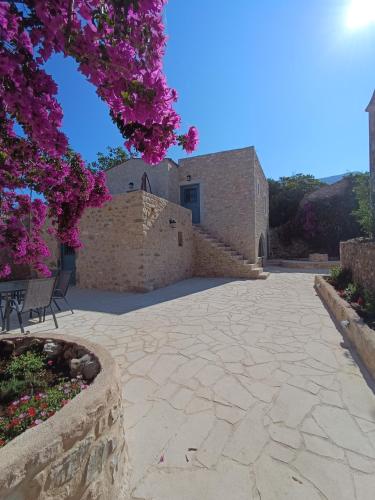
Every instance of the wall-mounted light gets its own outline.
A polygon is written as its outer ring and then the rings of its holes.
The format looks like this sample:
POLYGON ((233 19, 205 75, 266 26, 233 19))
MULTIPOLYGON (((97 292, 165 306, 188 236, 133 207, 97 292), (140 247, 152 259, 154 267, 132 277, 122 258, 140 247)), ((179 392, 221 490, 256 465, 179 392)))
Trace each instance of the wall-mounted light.
POLYGON ((171 219, 170 217, 169 222, 171 228, 175 228, 176 226, 176 220, 172 218, 171 219))
POLYGON ((191 175, 187 175, 186 178, 186 179, 189 183, 191 180, 191 175))
POLYGON ((133 182, 129 182, 128 187, 129 191, 132 191, 134 188, 134 184, 133 182))

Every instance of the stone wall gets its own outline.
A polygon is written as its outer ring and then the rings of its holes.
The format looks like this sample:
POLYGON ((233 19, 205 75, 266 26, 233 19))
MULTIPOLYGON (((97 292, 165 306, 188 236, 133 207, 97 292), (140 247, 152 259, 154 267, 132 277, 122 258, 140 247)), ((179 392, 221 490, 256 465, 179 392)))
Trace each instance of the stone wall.
POLYGON ((268 257, 268 249, 269 241, 268 243, 269 211, 269 185, 256 154, 254 150, 255 161, 254 162, 254 171, 255 179, 254 188, 255 210, 255 246, 256 256, 260 258, 259 251, 259 242, 262 236, 263 237, 264 245, 264 257, 268 257))
POLYGON ((143 242, 144 288, 149 291, 192 276, 193 258, 193 231, 191 219, 191 212, 180 206, 147 193, 143 193, 143 232, 144 238, 143 242), (175 228, 170 224, 170 220, 176 221, 175 228))
POLYGON ((129 184, 131 181, 134 185, 134 190, 140 190, 142 177, 145 171, 150 181, 152 193, 175 203, 179 203, 178 182, 177 166, 172 160, 166 159, 157 165, 153 166, 147 164, 142 160, 137 158, 133 158, 106 171, 107 185, 112 195, 129 192, 129 184))
MULTIPOLYGON (((5 500, 108 500, 129 498, 128 485, 128 460, 123 418, 122 395, 119 372, 112 358, 103 348, 82 340, 60 335, 38 335, 38 337, 74 342, 93 352, 100 362, 101 370, 90 387, 78 395, 48 420, 37 426, 28 430, 0 449, 0 499, 5 500)), ((3 337, 12 339, 15 335, 3 337)))
POLYGON ((114 195, 112 200, 103 207, 94 209, 87 209, 80 223, 81 237, 84 247, 76 253, 77 285, 83 288, 95 288, 116 291, 147 291, 192 276, 192 235, 191 212, 180 206, 146 192, 137 191, 131 193, 114 195), (182 246, 179 246, 178 233, 182 233, 182 246), (170 219, 176 220, 176 227, 172 227, 170 219))
POLYGON ((351 269, 354 281, 367 289, 375 291, 375 241, 371 241, 363 239, 355 239, 340 243, 340 258, 342 267, 351 269))
POLYGON ((255 234, 255 202, 254 193, 255 189, 254 170, 255 153, 254 147, 206 155, 180 160, 179 167, 180 185, 199 183, 201 198, 201 224, 215 237, 223 241, 238 251, 254 263, 257 256, 257 244, 255 234), (191 180, 187 182, 187 175, 191 175, 191 180))

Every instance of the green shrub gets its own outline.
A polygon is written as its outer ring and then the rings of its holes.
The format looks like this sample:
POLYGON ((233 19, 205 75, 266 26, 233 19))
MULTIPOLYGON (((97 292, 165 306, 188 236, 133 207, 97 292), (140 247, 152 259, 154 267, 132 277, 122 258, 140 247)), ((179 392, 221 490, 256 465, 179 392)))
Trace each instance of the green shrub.
POLYGON ((19 394, 27 391, 32 393, 36 389, 40 390, 44 389, 48 386, 50 375, 46 370, 46 359, 44 355, 30 351, 12 358, 9 362, 4 372, 5 378, 0 384, 0 403, 6 403, 19 394))
POLYGON ((8 366, 5 372, 14 377, 20 377, 25 378, 29 375, 37 373, 44 369, 45 365, 45 356, 30 351, 15 357, 10 361, 8 366))
POLYGON ((375 292, 367 290, 364 293, 364 299, 365 303, 364 305, 364 309, 367 314, 371 316, 375 316, 375 292))
POLYGON ((345 289, 352 281, 352 274, 350 270, 348 269, 343 268, 339 266, 335 266, 331 269, 330 274, 329 281, 335 288, 340 289, 345 289))
POLYGON ((10 378, 12 379, 1 381, 0 384, 0 403, 7 403, 13 399, 19 394, 24 392, 28 389, 29 385, 25 380, 15 379, 17 378, 10 378))
POLYGON ((374 216, 371 205, 371 198, 370 177, 369 172, 355 175, 355 181, 353 189, 356 198, 357 206, 355 210, 352 213, 367 236, 372 236, 375 231, 375 223, 374 216))
POLYGON ((357 301, 359 297, 361 292, 361 288, 356 284, 352 283, 349 283, 347 287, 345 289, 344 295, 345 299, 349 302, 353 302, 357 301))

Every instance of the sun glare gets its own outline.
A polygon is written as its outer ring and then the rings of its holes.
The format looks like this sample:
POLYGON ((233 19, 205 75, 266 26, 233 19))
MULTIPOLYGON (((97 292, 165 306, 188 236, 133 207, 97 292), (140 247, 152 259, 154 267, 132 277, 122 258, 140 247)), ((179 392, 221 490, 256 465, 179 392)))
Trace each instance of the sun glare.
POLYGON ((346 21, 348 27, 353 30, 362 28, 372 23, 375 23, 375 0, 351 0, 347 10, 346 21))

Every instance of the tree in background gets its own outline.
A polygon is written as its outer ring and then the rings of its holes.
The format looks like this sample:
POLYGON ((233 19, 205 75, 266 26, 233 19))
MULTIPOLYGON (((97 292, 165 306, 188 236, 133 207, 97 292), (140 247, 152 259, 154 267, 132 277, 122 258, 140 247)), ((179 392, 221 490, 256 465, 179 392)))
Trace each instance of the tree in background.
POLYGON ((296 216, 300 203, 305 195, 310 193, 316 190, 324 184, 311 175, 301 174, 296 174, 288 177, 282 177, 278 180, 268 179, 269 185, 269 200, 270 205, 269 209, 270 227, 277 227, 285 224, 296 216))
POLYGON ((97 153, 97 160, 94 161, 88 164, 88 166, 93 172, 100 171, 105 171, 124 162, 130 158, 129 153, 123 148, 121 146, 117 147, 108 147, 106 148, 108 152, 107 154, 100 152, 97 153))
POLYGON ((79 155, 68 152, 68 139, 61 130, 63 112, 57 100, 57 86, 52 77, 45 72, 44 65, 54 53, 61 53, 66 57, 72 57, 78 64, 78 69, 96 88, 98 96, 108 105, 110 114, 124 136, 126 149, 139 151, 146 162, 153 164, 161 162, 170 146, 178 143, 188 152, 194 151, 198 139, 195 127, 191 127, 186 135, 179 135, 176 131, 180 126, 180 118, 172 107, 178 96, 176 91, 168 87, 162 68, 162 62, 166 41, 161 15, 166 0, 36 0, 0 1, 0 249, 7 259, 0 269, 0 277, 8 276, 11 272, 10 263, 29 264, 44 274, 50 273, 42 262, 48 251, 41 235, 47 214, 52 222, 52 231, 64 244, 79 248, 78 222, 85 208, 91 206, 100 206, 108 197, 104 173, 87 168, 79 155), (26 193, 31 189, 41 196, 34 200, 26 193))
POLYGON ((354 184, 353 191, 355 195, 358 207, 353 212, 353 214, 365 234, 371 237, 375 234, 375 214, 373 213, 371 201, 370 174, 368 173, 359 173, 354 175, 354 184))

